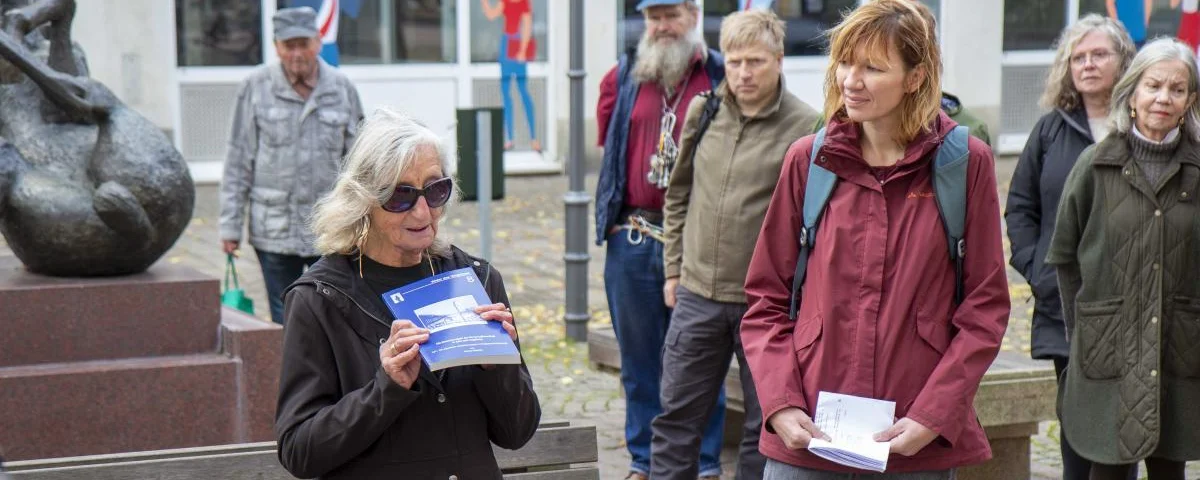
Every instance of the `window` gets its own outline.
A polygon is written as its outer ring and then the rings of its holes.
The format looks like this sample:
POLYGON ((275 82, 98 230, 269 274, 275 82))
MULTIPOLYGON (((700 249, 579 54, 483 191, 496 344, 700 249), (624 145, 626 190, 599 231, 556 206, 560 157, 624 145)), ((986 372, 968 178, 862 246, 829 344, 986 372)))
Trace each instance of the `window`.
POLYGON ((528 61, 547 61, 547 36, 548 0, 471 0, 471 62, 497 62, 502 48, 506 49, 519 43, 521 29, 520 18, 508 19, 509 14, 520 15, 523 7, 527 7, 532 19, 531 29, 533 50, 533 58, 528 61), (499 16, 491 20, 486 17, 483 6, 484 2, 501 11, 499 16), (501 36, 511 28, 515 35, 512 42, 501 42, 501 36))
POLYGON ((1005 0, 1004 4, 1003 47, 1004 51, 1017 50, 1050 50, 1054 42, 1067 23, 1067 7, 1066 0, 1005 0))
MULTIPOLYGON (((1144 0, 1137 0, 1133 2, 1126 0, 1115 0, 1116 11, 1115 15, 1128 29, 1134 41, 1139 43, 1163 36, 1173 37, 1177 36, 1181 19, 1181 9, 1171 7, 1171 0, 1154 0, 1152 5, 1148 23, 1144 16, 1138 21, 1130 21, 1129 16, 1139 14, 1144 15, 1144 0)), ((1095 13, 1106 16, 1111 16, 1107 9, 1105 0, 1081 0, 1080 9, 1080 16, 1091 13, 1095 13)))
MULTIPOLYGON (((451 63, 456 61, 456 0, 338 0, 339 8, 335 46, 326 45, 321 55, 328 60, 335 58, 338 64, 451 63)), ((320 12, 321 0, 278 0, 278 8, 309 6, 320 12)))
POLYGON ((175 0, 177 39, 177 64, 182 67, 203 66, 252 66, 262 63, 261 3, 256 1, 222 0, 175 0))
MULTIPOLYGON (((825 32, 840 22, 845 13, 852 10, 859 4, 859 0, 775 0, 768 2, 757 0, 755 5, 768 4, 785 23, 785 56, 820 56, 826 54, 828 44, 825 32)), ((714 47, 719 45, 719 37, 720 23, 724 16, 744 6, 746 0, 706 0, 704 4, 705 16, 704 30, 706 41, 714 47)))
MULTIPOLYGON (((859 5, 859 0, 752 0, 754 5, 769 5, 785 23, 785 56, 818 56, 826 54, 827 42, 824 32, 839 23, 845 13, 859 5)), ((703 32, 706 42, 715 49, 719 46, 720 23, 725 15, 745 7, 747 0, 703 0, 704 18, 703 32)), ((630 48, 635 48, 644 29, 644 23, 640 13, 634 9, 639 0, 625 0, 623 9, 619 12, 618 41, 622 52, 630 48)), ((939 0, 924 0, 936 8, 939 0)))

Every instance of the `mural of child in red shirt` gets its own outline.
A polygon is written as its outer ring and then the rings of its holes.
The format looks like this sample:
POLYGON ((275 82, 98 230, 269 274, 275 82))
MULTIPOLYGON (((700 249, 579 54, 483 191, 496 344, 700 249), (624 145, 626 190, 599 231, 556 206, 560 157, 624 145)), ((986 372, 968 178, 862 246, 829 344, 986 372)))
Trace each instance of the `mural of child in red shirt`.
POLYGON ((504 27, 500 38, 498 62, 501 70, 500 85, 503 103, 504 120, 506 136, 505 150, 513 149, 513 116, 511 88, 514 79, 521 98, 531 138, 530 145, 533 150, 541 152, 541 145, 536 134, 534 118, 533 102, 527 86, 527 62, 536 59, 536 42, 533 36, 533 14, 530 0, 499 0, 499 4, 493 5, 490 0, 481 0, 484 13, 488 20, 493 20, 502 15, 504 19, 504 27))

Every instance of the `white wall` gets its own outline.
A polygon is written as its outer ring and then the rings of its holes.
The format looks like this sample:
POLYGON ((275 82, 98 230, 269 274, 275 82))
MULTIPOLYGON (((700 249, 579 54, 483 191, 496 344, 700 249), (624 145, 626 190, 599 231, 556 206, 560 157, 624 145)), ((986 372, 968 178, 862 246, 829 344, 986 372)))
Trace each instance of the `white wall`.
MULTIPOLYGON (((598 149, 594 148, 596 137, 595 113, 599 95, 599 86, 604 75, 617 63, 617 0, 584 0, 584 67, 586 74, 584 81, 584 152, 591 162, 598 162, 598 149)), ((567 74, 570 68, 570 12, 571 0, 551 0, 560 3, 555 6, 549 26, 552 40, 558 46, 550 59, 551 80, 558 82, 555 89, 555 111, 551 115, 557 122, 557 151, 564 164, 568 162, 569 144, 570 84, 567 74)))
POLYGON ((941 5, 942 10, 941 27, 943 66, 943 89, 958 96, 965 106, 988 124, 995 137, 999 130, 1002 85, 1001 66, 1003 51, 1003 1, 943 1, 941 5))
POLYGON ((162 129, 171 129, 173 122, 172 100, 176 67, 174 2, 163 0, 86 0, 78 2, 72 30, 73 40, 82 46, 86 54, 92 77, 103 83, 125 103, 139 112, 162 129))

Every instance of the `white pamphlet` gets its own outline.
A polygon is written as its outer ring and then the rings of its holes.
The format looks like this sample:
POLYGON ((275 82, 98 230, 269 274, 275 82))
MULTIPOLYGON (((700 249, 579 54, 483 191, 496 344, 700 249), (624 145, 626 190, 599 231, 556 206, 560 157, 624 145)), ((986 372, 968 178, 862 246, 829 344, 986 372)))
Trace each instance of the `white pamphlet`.
POLYGON ((879 472, 885 472, 891 442, 877 442, 873 440, 874 435, 891 427, 894 423, 895 402, 820 391, 818 397, 814 422, 832 441, 814 439, 810 441, 808 449, 811 453, 830 461, 851 467, 879 472))

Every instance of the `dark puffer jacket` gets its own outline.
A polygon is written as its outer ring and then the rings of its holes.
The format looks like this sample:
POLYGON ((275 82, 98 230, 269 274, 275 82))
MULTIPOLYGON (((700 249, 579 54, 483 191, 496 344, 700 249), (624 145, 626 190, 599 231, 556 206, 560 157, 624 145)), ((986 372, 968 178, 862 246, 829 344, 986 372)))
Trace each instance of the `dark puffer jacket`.
POLYGON ((1030 134, 1011 181, 1006 207, 1005 218, 1011 251, 1010 263, 1030 284, 1035 301, 1032 331, 1032 357, 1036 359, 1068 358, 1068 345, 1065 334, 1058 286, 1054 268, 1044 266, 1043 262, 1055 227, 1057 206, 1067 177, 1083 150, 1094 143, 1085 111, 1081 109, 1072 112, 1056 109, 1041 117, 1030 134))

